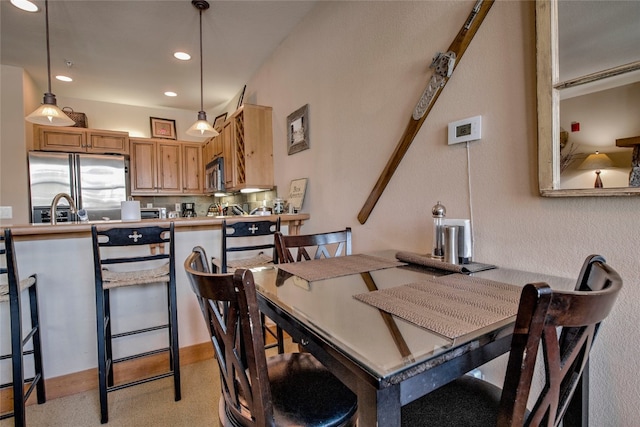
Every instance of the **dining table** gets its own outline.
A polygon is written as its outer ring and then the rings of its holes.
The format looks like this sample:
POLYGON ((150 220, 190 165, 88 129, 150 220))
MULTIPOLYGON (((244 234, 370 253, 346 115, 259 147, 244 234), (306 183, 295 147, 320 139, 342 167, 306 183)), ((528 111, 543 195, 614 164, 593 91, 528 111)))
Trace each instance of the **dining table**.
MULTIPOLYGON (((574 279, 504 268, 490 264, 480 264, 479 271, 470 272, 464 267, 458 272, 398 260, 395 249, 371 253, 252 268, 257 290, 259 309, 291 336, 292 340, 314 356, 358 396, 358 426, 397 427, 401 425, 401 407, 468 373, 478 373, 477 368, 509 351, 521 288, 528 283, 547 282, 553 289, 572 290, 576 283, 574 279), (477 312, 475 307, 480 304, 490 305, 489 310, 497 315, 477 312)), ((575 419, 564 425, 586 425, 585 416, 588 384, 580 387, 571 410, 575 419)))

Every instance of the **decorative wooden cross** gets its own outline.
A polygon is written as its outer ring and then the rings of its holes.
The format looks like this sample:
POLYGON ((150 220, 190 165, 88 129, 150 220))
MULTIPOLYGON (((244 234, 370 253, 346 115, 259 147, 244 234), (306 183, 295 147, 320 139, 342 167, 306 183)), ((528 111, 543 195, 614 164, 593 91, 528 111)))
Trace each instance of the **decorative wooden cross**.
POLYGON ((254 224, 248 229, 250 230, 252 234, 255 234, 257 230, 258 232, 258 227, 254 224))
POLYGON ((133 239, 134 243, 137 243, 137 240, 143 237, 143 235, 138 233, 138 231, 136 230, 134 230, 133 234, 129 235, 128 237, 131 239, 133 239))

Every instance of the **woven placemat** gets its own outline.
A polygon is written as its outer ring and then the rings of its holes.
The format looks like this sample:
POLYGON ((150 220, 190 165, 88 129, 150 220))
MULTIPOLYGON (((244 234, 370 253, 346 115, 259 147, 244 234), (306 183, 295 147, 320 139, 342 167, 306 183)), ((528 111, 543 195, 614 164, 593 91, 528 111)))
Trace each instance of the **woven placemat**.
POLYGON ((521 287, 485 279, 459 274, 433 278, 388 289, 355 295, 354 298, 444 336, 453 339, 512 316, 516 314, 520 297, 521 287))
POLYGON ((367 255, 360 254, 356 255, 352 255, 329 258, 325 258, 301 262, 278 264, 278 269, 283 270, 291 274, 302 278, 308 281, 317 281, 342 276, 395 267, 405 265, 405 263, 383 258, 367 255))

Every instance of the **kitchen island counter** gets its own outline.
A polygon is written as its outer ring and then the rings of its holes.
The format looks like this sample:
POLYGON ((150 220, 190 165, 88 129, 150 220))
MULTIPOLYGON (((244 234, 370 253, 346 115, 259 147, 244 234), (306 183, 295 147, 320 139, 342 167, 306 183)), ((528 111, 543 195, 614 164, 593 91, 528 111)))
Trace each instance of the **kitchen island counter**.
POLYGON ((297 214, 267 215, 226 216, 179 218, 155 219, 146 219, 139 221, 126 221, 116 220, 60 223, 53 225, 47 223, 39 224, 2 224, 2 228, 11 228, 14 236, 20 236, 20 240, 35 240, 41 238, 65 238, 89 236, 92 225, 112 224, 116 227, 120 225, 127 227, 139 225, 144 226, 174 222, 176 231, 191 231, 201 229, 219 229, 224 219, 229 223, 244 221, 274 220, 280 217, 283 226, 288 227, 288 234, 298 234, 303 223, 311 217, 308 213, 299 213, 297 214))

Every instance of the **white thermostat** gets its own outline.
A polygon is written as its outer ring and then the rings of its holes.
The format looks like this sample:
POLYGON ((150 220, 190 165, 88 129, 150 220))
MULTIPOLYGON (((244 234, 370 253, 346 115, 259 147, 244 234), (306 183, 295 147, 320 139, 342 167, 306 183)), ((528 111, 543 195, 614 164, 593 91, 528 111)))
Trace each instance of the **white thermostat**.
POLYGON ((449 123, 448 126, 448 145, 451 145, 464 142, 477 140, 481 139, 481 115, 449 123))

